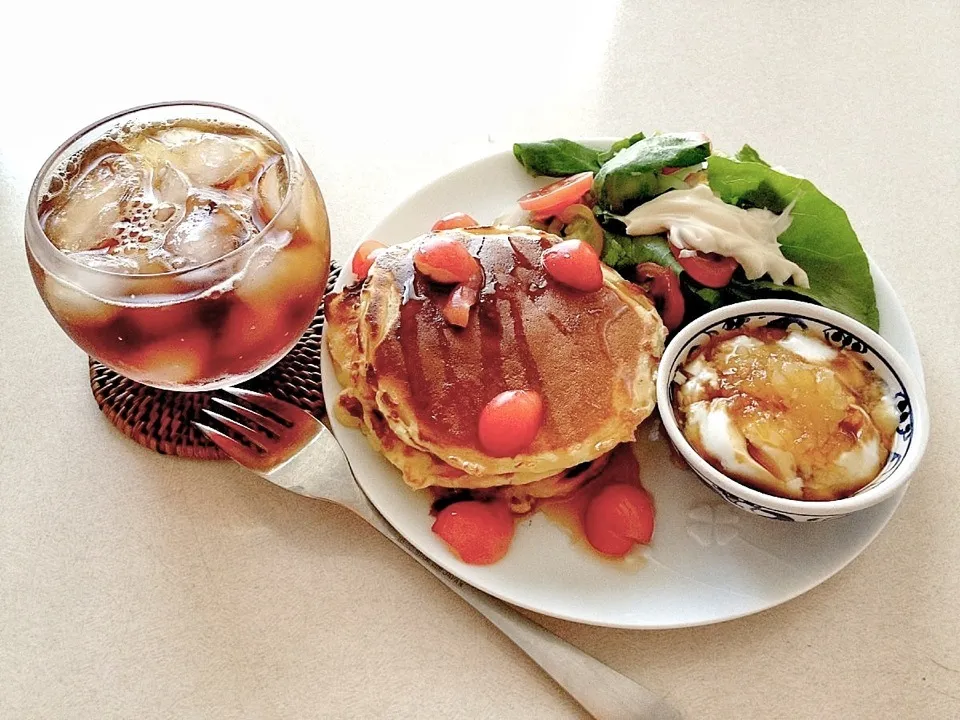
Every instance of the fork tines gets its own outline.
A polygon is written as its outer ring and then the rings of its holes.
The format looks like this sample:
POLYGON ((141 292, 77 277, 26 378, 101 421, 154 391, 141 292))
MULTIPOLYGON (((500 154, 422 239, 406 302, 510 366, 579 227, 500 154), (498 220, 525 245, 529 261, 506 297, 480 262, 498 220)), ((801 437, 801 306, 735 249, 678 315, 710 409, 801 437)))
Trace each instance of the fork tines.
POLYGON ((207 407, 202 411, 218 424, 220 428, 194 420, 194 425, 199 429, 227 455, 250 467, 259 467, 275 459, 285 450, 291 449, 291 443, 297 438, 302 438, 317 422, 309 413, 296 406, 261 393, 239 388, 225 388, 221 391, 240 399, 244 404, 217 396, 211 397, 222 409, 221 413, 207 407))

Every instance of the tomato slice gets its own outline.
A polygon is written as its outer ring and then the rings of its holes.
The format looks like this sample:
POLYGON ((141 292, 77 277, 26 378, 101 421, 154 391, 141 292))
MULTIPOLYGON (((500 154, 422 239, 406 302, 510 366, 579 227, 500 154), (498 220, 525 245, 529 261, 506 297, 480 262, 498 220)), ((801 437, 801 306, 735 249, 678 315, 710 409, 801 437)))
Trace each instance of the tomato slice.
POLYGON ((431 231, 436 232, 444 230, 468 227, 473 227, 478 225, 477 221, 471 216, 462 212, 456 212, 447 215, 441 218, 432 226, 431 231))
POLYGON ((637 281, 653 299, 664 323, 668 330, 674 330, 682 323, 685 311, 685 302, 680 287, 678 277, 672 270, 652 262, 646 262, 638 265, 635 270, 635 274, 637 281))
POLYGON ((456 553, 465 562, 471 564, 484 565, 493 563, 501 559, 507 553, 513 538, 515 527, 512 515, 505 502, 484 502, 473 500, 467 500, 451 504, 439 512, 432 528, 433 532, 440 536, 456 553))
POLYGON ((377 255, 385 249, 385 245, 375 240, 367 240, 360 245, 354 255, 351 264, 351 269, 358 280, 364 280, 367 276, 375 260, 377 255))
POLYGON ((477 301, 480 288, 482 284, 482 274, 478 269, 469 280, 456 286, 451 293, 441 308, 441 312, 446 321, 457 327, 465 327, 469 324, 470 310, 477 301))
POLYGON ((642 488, 624 483, 613 483, 600 490, 587 507, 584 518, 584 532, 591 545, 600 552, 613 556, 622 556, 631 550, 636 543, 645 544, 650 542, 654 528, 654 510, 651 498, 642 488))
POLYGON ((517 200, 520 207, 532 213, 535 219, 542 219, 557 214, 567 206, 575 203, 591 190, 593 183, 593 173, 588 171, 558 180, 543 187, 526 194, 517 200))
POLYGON ((722 288, 728 285, 739 264, 735 258, 727 257, 714 253, 703 253, 697 252, 696 256, 682 257, 680 249, 669 242, 670 250, 681 266, 695 281, 707 287, 714 288, 722 288))
POLYGON ((467 282, 478 270, 478 262, 462 244, 450 237, 438 235, 439 236, 428 236, 414 252, 414 264, 417 270, 436 282, 443 284, 451 284, 467 282))

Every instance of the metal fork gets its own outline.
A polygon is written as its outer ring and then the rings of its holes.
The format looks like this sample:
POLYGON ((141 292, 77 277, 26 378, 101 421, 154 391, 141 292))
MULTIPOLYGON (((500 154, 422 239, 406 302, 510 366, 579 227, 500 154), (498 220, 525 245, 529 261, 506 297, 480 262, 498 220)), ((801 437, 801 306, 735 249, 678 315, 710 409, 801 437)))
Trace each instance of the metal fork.
POLYGON ((599 720, 634 718, 638 720, 678 719, 680 714, 652 692, 559 638, 502 602, 465 583, 435 564, 404 539, 378 512, 356 482, 346 457, 331 431, 309 413, 287 402, 250 390, 230 388, 223 391, 244 401, 246 405, 218 396, 213 399, 230 415, 207 409, 206 414, 247 441, 248 445, 209 425, 195 422, 196 426, 231 458, 278 486, 307 497, 333 502, 351 510, 426 568, 439 580, 472 606, 508 637, 593 716, 599 720))

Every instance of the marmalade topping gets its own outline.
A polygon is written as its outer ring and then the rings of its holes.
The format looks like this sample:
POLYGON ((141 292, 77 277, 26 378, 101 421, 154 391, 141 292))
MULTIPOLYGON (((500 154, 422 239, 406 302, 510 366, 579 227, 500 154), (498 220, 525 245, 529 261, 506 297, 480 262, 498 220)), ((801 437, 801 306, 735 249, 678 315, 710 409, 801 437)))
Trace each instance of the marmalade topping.
POLYGON ((885 464, 897 423, 896 411, 883 383, 855 351, 835 348, 810 332, 769 328, 735 330, 719 334, 689 357, 674 384, 674 402, 684 435, 702 457, 727 475, 761 491, 783 497, 807 500, 833 500, 851 495, 874 479, 885 464))

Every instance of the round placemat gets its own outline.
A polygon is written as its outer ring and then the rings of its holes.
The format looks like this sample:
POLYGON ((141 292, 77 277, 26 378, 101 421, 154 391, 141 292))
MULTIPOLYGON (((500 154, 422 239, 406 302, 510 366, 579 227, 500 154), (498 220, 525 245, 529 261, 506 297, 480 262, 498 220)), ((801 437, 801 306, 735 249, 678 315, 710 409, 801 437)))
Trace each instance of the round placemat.
MULTIPOLYGON (((124 434, 140 444, 162 454, 198 459, 225 459, 225 455, 192 424, 194 420, 210 420, 202 412, 207 408, 214 409, 213 392, 178 392, 149 387, 126 378, 90 357, 89 366, 91 387, 97 403, 104 415, 124 434)), ((314 319, 297 344, 286 356, 265 372, 239 385, 288 401, 320 417, 324 410, 321 376, 321 340, 323 325, 323 308, 322 303, 314 319)), ((331 290, 342 268, 334 261, 331 268, 326 291, 331 290)))

